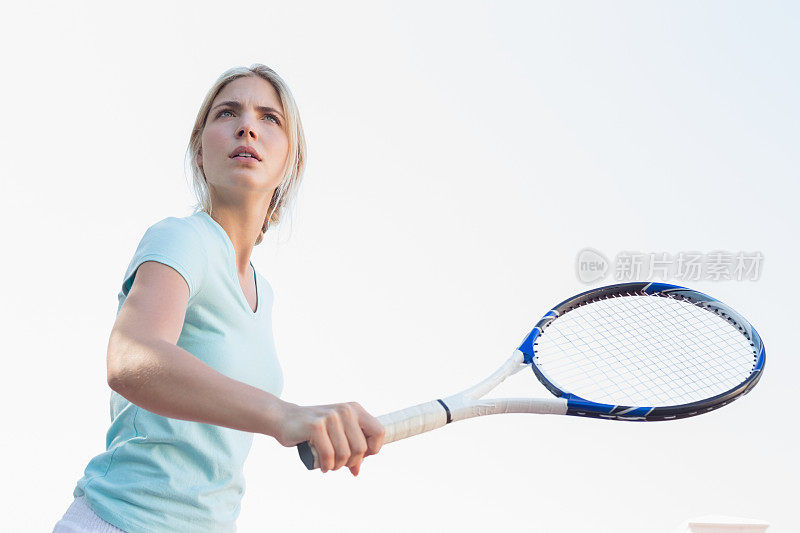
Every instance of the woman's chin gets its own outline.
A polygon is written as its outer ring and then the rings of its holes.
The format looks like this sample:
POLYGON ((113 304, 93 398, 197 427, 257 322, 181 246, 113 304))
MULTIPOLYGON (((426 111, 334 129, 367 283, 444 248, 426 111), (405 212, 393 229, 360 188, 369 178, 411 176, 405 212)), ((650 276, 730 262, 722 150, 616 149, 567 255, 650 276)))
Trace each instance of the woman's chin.
POLYGON ((271 177, 244 169, 246 171, 236 171, 228 173, 223 179, 216 179, 209 182, 216 187, 242 189, 261 192, 266 192, 275 189, 279 183, 279 179, 271 177))

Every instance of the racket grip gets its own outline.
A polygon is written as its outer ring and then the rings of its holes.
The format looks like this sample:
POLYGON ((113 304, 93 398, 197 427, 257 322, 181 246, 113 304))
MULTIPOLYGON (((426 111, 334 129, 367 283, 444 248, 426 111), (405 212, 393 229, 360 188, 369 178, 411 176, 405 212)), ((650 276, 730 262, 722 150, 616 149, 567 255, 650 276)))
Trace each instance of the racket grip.
MULTIPOLYGON (((384 426, 385 434, 384 444, 386 444, 441 427, 448 423, 448 415, 441 401, 435 400, 390 413, 377 417, 378 421, 384 426)), ((297 450, 303 464, 310 470, 319 468, 319 458, 317 452, 309 442, 305 441, 297 445, 297 450)))

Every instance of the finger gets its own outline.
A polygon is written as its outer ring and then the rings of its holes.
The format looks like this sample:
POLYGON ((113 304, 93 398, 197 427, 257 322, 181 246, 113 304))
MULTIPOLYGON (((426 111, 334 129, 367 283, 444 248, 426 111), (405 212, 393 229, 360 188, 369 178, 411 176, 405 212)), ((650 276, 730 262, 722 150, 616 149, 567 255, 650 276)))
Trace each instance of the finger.
POLYGON ((319 425, 316 425, 309 443, 313 446, 317 453, 319 466, 323 473, 327 472, 333 464, 334 450, 327 429, 323 423, 319 423, 319 425))
POLYGON ((337 470, 346 464, 350 456, 350 448, 348 443, 348 439, 338 413, 334 412, 330 417, 327 425, 329 437, 333 446, 333 455, 332 470, 337 470))
POLYGON ((350 457, 347 463, 347 467, 353 467, 360 464, 368 448, 366 439, 359 422, 359 411, 355 404, 347 404, 341 411, 341 418, 348 441, 350 449, 350 457))
POLYGON ((350 467, 350 470, 353 476, 358 476, 358 475, 360 468, 361 465, 359 463, 358 465, 350 467))
POLYGON ((371 455, 377 454, 382 447, 385 441, 385 427, 374 417, 362 409, 363 412, 360 418, 359 422, 365 436, 367 443, 367 451, 364 457, 371 455))

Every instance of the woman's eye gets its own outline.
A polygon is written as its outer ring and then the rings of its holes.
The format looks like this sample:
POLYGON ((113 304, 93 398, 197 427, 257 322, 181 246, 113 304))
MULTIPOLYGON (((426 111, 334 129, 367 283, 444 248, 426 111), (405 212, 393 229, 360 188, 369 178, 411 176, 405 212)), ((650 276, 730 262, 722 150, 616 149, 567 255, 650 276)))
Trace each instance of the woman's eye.
MULTIPOLYGON (((268 118, 272 118, 274 122, 278 125, 281 125, 280 121, 276 115, 272 114, 269 114, 265 116, 268 118)), ((217 115, 218 118, 223 116, 226 113, 230 113, 228 114, 233 115, 233 112, 230 110, 225 109, 225 110, 220 111, 217 115)))

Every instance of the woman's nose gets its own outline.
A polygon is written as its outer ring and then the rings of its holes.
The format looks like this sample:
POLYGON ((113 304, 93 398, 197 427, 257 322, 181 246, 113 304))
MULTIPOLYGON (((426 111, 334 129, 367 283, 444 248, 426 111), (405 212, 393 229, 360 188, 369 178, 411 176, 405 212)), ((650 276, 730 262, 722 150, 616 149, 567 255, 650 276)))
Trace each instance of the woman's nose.
POLYGON ((249 136, 251 138, 255 139, 257 136, 255 129, 250 125, 249 121, 242 124, 239 128, 237 132, 237 137, 249 136))

